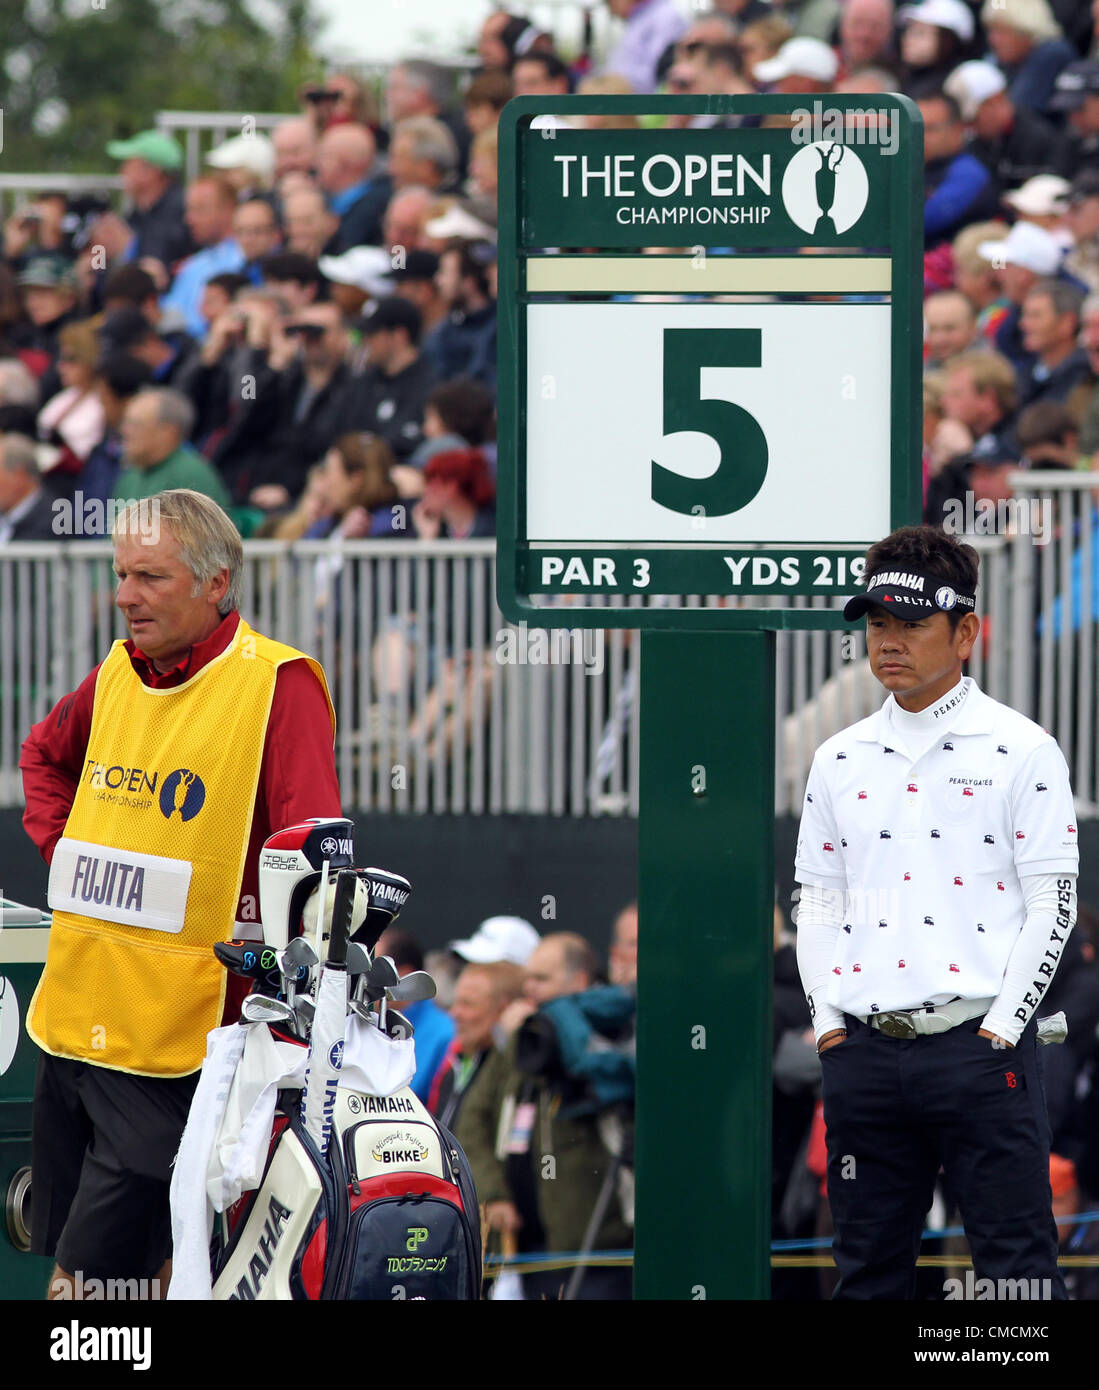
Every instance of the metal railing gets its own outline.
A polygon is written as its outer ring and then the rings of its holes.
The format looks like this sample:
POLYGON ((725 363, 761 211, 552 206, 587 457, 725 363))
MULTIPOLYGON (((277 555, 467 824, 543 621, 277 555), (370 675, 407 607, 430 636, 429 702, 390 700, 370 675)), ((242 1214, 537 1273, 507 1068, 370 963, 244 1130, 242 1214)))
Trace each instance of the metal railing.
POLYGON ((0 173, 0 220, 7 220, 19 208, 47 193, 60 193, 70 198, 83 194, 101 194, 109 196, 111 203, 118 206, 122 199, 122 184, 117 172, 94 174, 45 173, 0 173))
POLYGON ((215 146, 230 138, 257 131, 267 132, 296 113, 204 112, 165 110, 157 113, 155 119, 156 127, 182 143, 184 150, 184 172, 187 179, 194 179, 201 172, 203 156, 215 146))
MULTIPOLYGON (((245 544, 242 611, 256 629, 318 657, 326 670, 338 719, 336 761, 345 805, 404 813, 637 814, 640 644, 636 630, 535 630, 505 623, 495 603, 493 542, 368 541, 347 543, 250 541, 245 544)), ((1044 547, 1028 535, 980 537, 982 634, 969 669, 985 691, 1034 718, 1057 737, 1071 768, 1079 817, 1099 815, 1097 788, 1095 589, 1099 547, 1092 497, 1099 475, 1024 475, 1017 492, 1048 497, 1058 528, 1044 547)), ((87 674, 125 628, 114 606, 109 546, 97 541, 0 546, 0 806, 21 805, 18 750, 26 731, 87 674)), ((777 634, 776 707, 776 812, 797 813, 813 752, 823 739, 880 706, 884 695, 868 669, 862 632, 798 631, 777 634)), ((797 607, 835 607, 835 601, 799 597, 797 607)), ((686 607, 713 606, 736 600, 694 598, 686 607)), ((603 599, 613 607, 639 606, 639 599, 603 599)), ((729 672, 730 704, 735 702, 735 672, 729 672)))

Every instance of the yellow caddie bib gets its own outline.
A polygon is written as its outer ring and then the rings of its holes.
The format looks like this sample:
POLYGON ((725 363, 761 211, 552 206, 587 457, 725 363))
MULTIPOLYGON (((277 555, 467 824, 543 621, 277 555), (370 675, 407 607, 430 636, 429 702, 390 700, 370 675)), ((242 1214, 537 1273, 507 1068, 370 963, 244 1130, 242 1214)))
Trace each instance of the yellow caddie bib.
POLYGON ((286 661, 306 659, 325 690, 334 731, 335 721, 322 668, 300 652, 255 633, 241 620, 227 649, 180 686, 160 690, 142 684, 121 641, 115 642, 96 679, 90 735, 75 800, 51 863, 48 901, 53 913, 46 966, 28 1012, 27 1031, 38 1045, 51 1054, 137 1074, 168 1077, 190 1074, 203 1064, 207 1033, 220 1024, 227 978, 211 947, 232 937, 277 670, 286 661))

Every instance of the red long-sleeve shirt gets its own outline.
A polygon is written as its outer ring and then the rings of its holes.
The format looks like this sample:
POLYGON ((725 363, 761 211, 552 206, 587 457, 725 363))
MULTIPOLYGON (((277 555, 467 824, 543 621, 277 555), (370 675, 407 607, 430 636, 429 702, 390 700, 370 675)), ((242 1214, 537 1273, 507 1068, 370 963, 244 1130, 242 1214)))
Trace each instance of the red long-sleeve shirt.
MULTIPOLYGON (((263 843, 274 831, 314 816, 342 815, 328 707, 321 686, 305 661, 294 661, 279 666, 270 711, 236 921, 257 924, 259 920, 258 855, 263 843)), ((20 760, 26 805, 23 826, 49 864, 73 805, 91 728, 97 666, 75 691, 61 699, 44 720, 32 727, 22 747, 20 760)), ((132 665, 144 684, 153 688, 172 688, 193 676, 229 645, 240 618, 233 610, 208 638, 194 645, 179 665, 166 674, 157 673, 150 660, 128 639, 125 644, 132 665)), ((223 1021, 234 1021, 251 982, 231 976, 223 1021)))

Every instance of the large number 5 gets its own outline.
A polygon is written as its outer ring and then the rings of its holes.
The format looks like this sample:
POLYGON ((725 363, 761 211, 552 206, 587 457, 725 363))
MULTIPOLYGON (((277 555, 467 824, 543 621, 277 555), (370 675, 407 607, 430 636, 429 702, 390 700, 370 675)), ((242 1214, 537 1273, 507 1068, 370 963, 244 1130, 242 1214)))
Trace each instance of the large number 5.
POLYGON ((746 409, 726 400, 701 397, 701 371, 703 367, 761 367, 761 331, 757 329, 664 329, 663 344, 663 425, 665 435, 681 431, 705 432, 717 442, 721 457, 712 475, 698 479, 686 477, 652 462, 652 499, 662 506, 685 515, 723 516, 743 508, 758 494, 767 473, 768 445, 759 423, 746 409))

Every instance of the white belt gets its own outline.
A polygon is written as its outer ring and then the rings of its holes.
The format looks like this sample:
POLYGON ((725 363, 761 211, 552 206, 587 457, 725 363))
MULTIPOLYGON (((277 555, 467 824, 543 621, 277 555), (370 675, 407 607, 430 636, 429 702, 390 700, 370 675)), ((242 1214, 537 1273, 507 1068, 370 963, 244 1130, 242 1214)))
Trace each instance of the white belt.
POLYGON ((884 1011, 867 1016, 855 1016, 865 1023, 890 1037, 905 1038, 943 1033, 959 1024, 985 1014, 994 1002, 992 998, 969 1000, 959 998, 942 1005, 925 1007, 920 1009, 884 1011))

